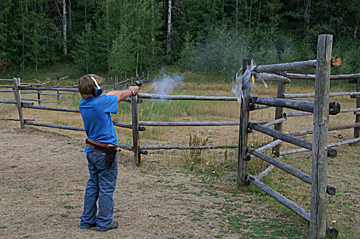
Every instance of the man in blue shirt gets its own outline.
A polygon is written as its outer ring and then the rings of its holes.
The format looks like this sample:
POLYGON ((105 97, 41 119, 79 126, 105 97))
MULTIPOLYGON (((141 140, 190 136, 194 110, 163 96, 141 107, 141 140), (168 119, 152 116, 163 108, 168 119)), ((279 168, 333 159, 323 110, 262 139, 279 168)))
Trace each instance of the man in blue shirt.
POLYGON ((84 201, 84 209, 81 217, 80 228, 87 229, 96 226, 98 231, 105 231, 109 229, 116 229, 118 226, 118 222, 112 220, 113 217, 114 205, 113 193, 115 190, 118 171, 117 156, 117 137, 115 129, 113 125, 110 113, 115 114, 118 112, 118 102, 127 98, 132 95, 137 95, 139 90, 139 86, 131 86, 128 90, 118 91, 111 91, 103 95, 101 86, 104 80, 99 76, 94 74, 84 75, 79 79, 78 84, 79 91, 82 97, 79 107, 87 136, 85 152, 88 162, 90 177, 87 183, 84 201), (97 199, 99 209, 97 211, 97 199))

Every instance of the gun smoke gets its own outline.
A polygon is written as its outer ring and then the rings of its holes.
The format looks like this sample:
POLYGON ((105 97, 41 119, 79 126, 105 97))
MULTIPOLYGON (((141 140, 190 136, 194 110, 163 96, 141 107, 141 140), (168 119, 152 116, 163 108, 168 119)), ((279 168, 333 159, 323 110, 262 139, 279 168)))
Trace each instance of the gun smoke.
POLYGON ((163 72, 160 78, 156 77, 153 81, 152 85, 153 89, 153 94, 166 95, 167 95, 173 92, 183 80, 183 78, 184 78, 182 74, 179 75, 177 74, 168 75, 164 73, 163 72))

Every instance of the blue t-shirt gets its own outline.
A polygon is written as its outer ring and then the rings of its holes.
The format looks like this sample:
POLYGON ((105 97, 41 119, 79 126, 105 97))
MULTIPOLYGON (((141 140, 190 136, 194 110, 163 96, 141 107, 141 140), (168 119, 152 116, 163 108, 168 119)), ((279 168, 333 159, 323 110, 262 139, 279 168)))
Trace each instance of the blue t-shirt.
MULTIPOLYGON (((116 114, 118 111, 118 97, 115 95, 105 95, 105 94, 98 97, 94 97, 89 99, 82 99, 79 105, 80 112, 82 117, 86 133, 88 138, 96 142, 108 144, 118 145, 117 140, 116 132, 111 118, 110 113, 116 114)), ((85 153, 89 152, 93 150, 90 146, 86 146, 85 153)))

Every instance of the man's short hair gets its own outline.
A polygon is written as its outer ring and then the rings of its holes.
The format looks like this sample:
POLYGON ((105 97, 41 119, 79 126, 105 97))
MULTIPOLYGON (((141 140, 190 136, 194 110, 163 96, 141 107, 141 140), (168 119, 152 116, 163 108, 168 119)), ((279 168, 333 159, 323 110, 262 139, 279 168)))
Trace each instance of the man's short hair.
MULTIPOLYGON (((87 99, 94 97, 94 89, 96 86, 94 82, 89 76, 85 75, 81 77, 78 82, 78 88, 82 98, 87 99)), ((104 79, 99 76, 95 74, 87 74, 94 78, 101 87, 102 83, 103 85, 104 79)))

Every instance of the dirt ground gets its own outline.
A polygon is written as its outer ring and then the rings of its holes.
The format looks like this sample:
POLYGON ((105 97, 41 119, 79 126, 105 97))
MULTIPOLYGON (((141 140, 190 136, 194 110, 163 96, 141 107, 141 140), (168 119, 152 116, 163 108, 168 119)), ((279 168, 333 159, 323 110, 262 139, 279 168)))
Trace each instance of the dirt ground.
MULTIPOLYGON (((269 209, 266 205, 250 203, 253 199, 250 193, 244 193, 237 197, 232 193, 216 190, 202 183, 196 178, 183 171, 172 168, 157 170, 150 170, 132 165, 131 153, 121 152, 119 160, 119 174, 116 190, 114 194, 115 204, 114 220, 119 221, 119 229, 99 232, 94 229, 84 230, 79 228, 80 216, 82 212, 84 191, 88 177, 87 165, 82 142, 62 134, 51 132, 41 129, 28 127, 22 130, 18 127, 9 127, 9 122, 0 124, 1 145, 0 150, 0 193, 0 238, 238 238, 247 233, 246 239, 252 237, 250 227, 233 225, 231 230, 228 230, 231 216, 235 217, 239 215, 256 215, 260 221, 265 221, 269 218, 280 219, 285 222, 295 222, 299 230, 305 234, 308 226, 297 218, 293 219, 281 212, 269 209)), ((264 235, 272 234, 265 230, 264 235)))

